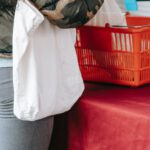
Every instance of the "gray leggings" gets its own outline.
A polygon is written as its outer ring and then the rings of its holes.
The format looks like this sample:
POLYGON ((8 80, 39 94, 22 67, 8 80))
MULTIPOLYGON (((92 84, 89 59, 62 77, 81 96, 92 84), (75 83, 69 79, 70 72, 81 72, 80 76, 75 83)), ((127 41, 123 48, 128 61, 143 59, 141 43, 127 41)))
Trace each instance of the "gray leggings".
POLYGON ((53 117, 48 117, 44 119, 32 122, 26 121, 22 121, 16 118, 13 114, 13 89, 12 72, 12 68, 10 67, 6 67, 4 68, 0 68, 0 150, 48 150, 48 147, 50 142, 53 125, 53 117))

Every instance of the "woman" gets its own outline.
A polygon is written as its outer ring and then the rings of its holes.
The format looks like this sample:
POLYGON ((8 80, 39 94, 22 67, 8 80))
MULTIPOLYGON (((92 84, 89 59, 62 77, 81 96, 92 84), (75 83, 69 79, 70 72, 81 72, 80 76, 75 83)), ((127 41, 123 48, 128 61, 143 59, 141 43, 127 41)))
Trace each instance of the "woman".
MULTIPOLYGON (((16 3, 17 0, 0 0, 0 150, 48 150, 48 147, 50 142, 53 125, 53 117, 47 117, 47 118, 32 122, 27 121, 23 121, 16 118, 13 113, 13 94, 14 96, 13 90, 12 69, 12 43, 11 45, 12 38, 12 34, 13 20, 16 3)), ((38 1, 41 2, 40 0, 38 1)))

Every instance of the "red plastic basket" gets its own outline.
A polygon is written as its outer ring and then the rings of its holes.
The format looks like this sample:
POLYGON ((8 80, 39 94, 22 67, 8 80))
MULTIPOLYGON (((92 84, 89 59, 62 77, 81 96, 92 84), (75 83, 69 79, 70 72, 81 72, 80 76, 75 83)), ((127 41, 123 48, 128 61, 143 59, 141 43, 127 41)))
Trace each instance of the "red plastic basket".
POLYGON ((133 86, 137 86, 145 84, 150 83, 150 18, 148 17, 131 16, 127 15, 127 21, 128 27, 108 27, 110 26, 103 27, 99 27, 85 26, 77 28, 77 34, 76 49, 78 57, 80 67, 82 75, 84 80, 88 81, 101 82, 113 83, 117 84, 133 86))

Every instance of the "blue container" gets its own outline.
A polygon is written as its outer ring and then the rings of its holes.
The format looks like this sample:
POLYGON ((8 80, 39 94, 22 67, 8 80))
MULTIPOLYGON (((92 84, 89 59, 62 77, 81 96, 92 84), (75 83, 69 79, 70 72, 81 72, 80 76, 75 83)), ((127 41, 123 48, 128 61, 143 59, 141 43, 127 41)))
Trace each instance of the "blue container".
POLYGON ((124 0, 125 5, 127 10, 130 11, 134 11, 138 10, 138 8, 137 1, 135 0, 124 0))

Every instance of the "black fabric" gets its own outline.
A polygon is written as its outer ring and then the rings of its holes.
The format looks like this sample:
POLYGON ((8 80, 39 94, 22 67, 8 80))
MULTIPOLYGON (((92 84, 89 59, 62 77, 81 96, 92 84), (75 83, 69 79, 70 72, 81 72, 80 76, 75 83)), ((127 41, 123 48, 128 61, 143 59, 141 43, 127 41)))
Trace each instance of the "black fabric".
MULTIPOLYGON (((37 5, 42 10, 46 10, 44 9, 51 11, 51 13, 56 12, 57 12, 55 16, 52 16, 51 20, 49 17, 50 22, 60 27, 61 28, 74 28, 84 24, 93 17, 101 6, 104 0, 29 0, 31 1, 37 5), (62 1, 62 7, 59 7, 59 6, 62 1), (61 16, 60 18, 57 16, 61 16)), ((12 57, 12 38, 13 26, 14 14, 16 6, 17 0, 0 0, 0 57, 7 58, 12 57)))
POLYGON ((5 13, 9 15, 13 15, 17 1, 18 0, 0 0, 0 13, 2 16, 4 12, 5 13))
POLYGON ((12 37, 13 23, 13 19, 16 5, 17 1, 18 0, 0 0, 0 58, 3 57, 7 58, 11 58, 12 56, 12 37))
POLYGON ((49 17, 49 21, 54 24, 60 27, 61 28, 74 28, 82 25, 86 23, 95 15, 102 5, 104 1, 105 0, 51 0, 42 7, 41 10, 45 10, 43 9, 49 10, 49 13, 51 13, 51 17, 49 17), (58 19, 57 16, 62 16, 62 17, 58 19), (53 14, 55 11, 55 17, 53 14), (60 6, 61 4, 61 8, 60 6))

